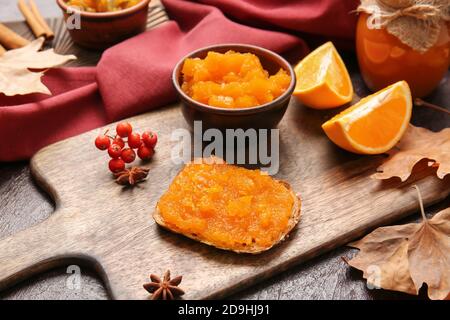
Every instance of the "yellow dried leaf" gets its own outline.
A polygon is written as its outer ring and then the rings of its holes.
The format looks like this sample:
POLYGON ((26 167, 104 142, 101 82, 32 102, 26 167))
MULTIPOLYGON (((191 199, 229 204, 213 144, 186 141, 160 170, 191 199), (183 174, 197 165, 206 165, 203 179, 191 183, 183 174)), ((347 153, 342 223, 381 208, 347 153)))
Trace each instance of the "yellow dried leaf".
POLYGON ((438 167, 437 172, 437 176, 442 179, 446 175, 450 173, 450 128, 443 129, 439 132, 433 132, 427 129, 410 125, 402 139, 389 153, 389 158, 378 168, 376 173, 371 176, 376 179, 388 179, 392 177, 398 177, 403 181, 407 180, 416 164, 423 159, 430 160, 428 165, 438 167))
POLYGON ((37 70, 43 70, 59 66, 71 60, 77 59, 74 55, 60 55, 55 53, 53 49, 43 51, 39 51, 44 43, 44 38, 39 38, 24 47, 8 51, 0 56, 0 92, 7 96, 22 95, 33 93, 40 93, 51 94, 50 90, 40 81, 45 71, 30 71, 30 69, 37 70))

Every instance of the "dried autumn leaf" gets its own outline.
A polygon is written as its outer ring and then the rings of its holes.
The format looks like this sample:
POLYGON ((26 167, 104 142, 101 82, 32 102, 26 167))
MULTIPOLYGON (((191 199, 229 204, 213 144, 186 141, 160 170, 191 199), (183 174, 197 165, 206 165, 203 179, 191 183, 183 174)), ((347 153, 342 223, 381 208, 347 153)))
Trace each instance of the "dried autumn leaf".
POLYGON ((450 173, 450 128, 446 128, 439 132, 433 132, 427 129, 410 125, 402 139, 395 148, 389 151, 389 157, 377 170, 377 172, 371 176, 376 179, 388 179, 392 177, 399 177, 402 181, 406 181, 410 175, 414 167, 420 160, 425 159, 430 160, 428 165, 438 167, 437 172, 437 176, 442 179, 446 175, 450 173))
POLYGON ((346 262, 351 266, 363 271, 363 276, 370 285, 389 290, 394 290, 416 295, 424 283, 428 285, 428 296, 432 299, 444 299, 450 294, 450 207, 438 213, 431 219, 426 219, 420 199, 423 221, 419 223, 412 223, 403 225, 378 228, 364 238, 348 245, 360 249, 359 255, 346 262))
POLYGON ((44 38, 39 38, 24 47, 8 51, 0 56, 0 92, 7 96, 11 96, 19 94, 22 95, 33 93, 39 93, 52 94, 49 90, 41 81, 44 71, 33 72, 28 69, 41 70, 59 66, 71 60, 77 59, 74 55, 61 55, 54 53, 53 49, 43 51, 39 51, 44 43, 44 38))

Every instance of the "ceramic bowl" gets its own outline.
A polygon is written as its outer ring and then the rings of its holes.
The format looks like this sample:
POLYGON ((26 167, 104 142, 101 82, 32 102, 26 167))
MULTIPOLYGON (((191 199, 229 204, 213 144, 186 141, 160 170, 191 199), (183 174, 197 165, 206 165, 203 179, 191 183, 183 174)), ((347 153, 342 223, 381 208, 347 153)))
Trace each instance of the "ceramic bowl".
POLYGON ((98 13, 81 11, 68 6, 64 0, 56 0, 63 13, 69 33, 76 44, 91 49, 105 49, 126 39, 146 30, 147 19, 150 0, 143 0, 135 6, 119 11, 98 13), (78 28, 76 15, 79 15, 79 28, 78 28))
POLYGON ((202 121, 202 128, 232 129, 241 128, 245 129, 250 128, 275 128, 284 115, 287 108, 296 83, 296 79, 294 71, 289 63, 279 55, 269 50, 256 46, 241 44, 222 44, 202 48, 191 53, 181 59, 174 68, 172 76, 172 82, 182 102, 182 113, 187 122, 191 125, 196 121, 202 121), (264 69, 270 74, 274 74, 281 68, 287 71, 291 78, 291 82, 288 88, 282 95, 270 102, 265 104, 249 108, 237 108, 229 109, 213 107, 196 101, 191 98, 180 88, 183 81, 181 72, 184 61, 188 58, 205 58, 209 51, 224 53, 230 50, 242 53, 251 53, 258 56, 264 69))

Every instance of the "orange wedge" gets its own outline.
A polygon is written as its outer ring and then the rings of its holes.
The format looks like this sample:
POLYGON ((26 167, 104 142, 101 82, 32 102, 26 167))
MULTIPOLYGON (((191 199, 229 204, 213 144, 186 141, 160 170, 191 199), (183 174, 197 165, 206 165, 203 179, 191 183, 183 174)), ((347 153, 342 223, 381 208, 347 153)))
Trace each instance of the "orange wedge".
POLYGON ((400 81, 371 95, 364 98, 354 105, 342 112, 323 124, 322 127, 329 138, 336 144, 344 149, 355 153, 364 154, 378 154, 383 153, 391 149, 400 140, 408 126, 411 117, 412 109, 412 101, 410 89, 408 85, 405 81, 400 81))
POLYGON ((331 42, 327 42, 312 52, 296 65, 294 69, 296 76, 297 84, 293 94, 295 96, 306 105, 312 108, 319 109, 326 109, 340 106, 351 101, 353 94, 353 86, 349 74, 343 61, 334 46, 331 42))

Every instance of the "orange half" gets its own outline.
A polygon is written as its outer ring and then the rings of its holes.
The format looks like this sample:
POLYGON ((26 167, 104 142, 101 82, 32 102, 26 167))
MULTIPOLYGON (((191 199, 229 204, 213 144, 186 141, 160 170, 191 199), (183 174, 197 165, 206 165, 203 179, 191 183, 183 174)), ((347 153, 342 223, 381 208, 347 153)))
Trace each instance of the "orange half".
POLYGON ((297 84, 293 94, 303 103, 311 108, 322 109, 335 108, 351 101, 353 94, 353 86, 349 74, 343 61, 334 46, 331 42, 327 42, 313 51, 295 66, 294 70, 296 75, 297 84))
POLYGON ((359 102, 337 115, 322 125, 323 130, 332 141, 343 149, 356 153, 363 154, 378 154, 383 153, 391 149, 400 140, 408 126, 411 117, 412 109, 412 101, 410 89, 408 85, 405 81, 400 81, 360 100, 359 102))

